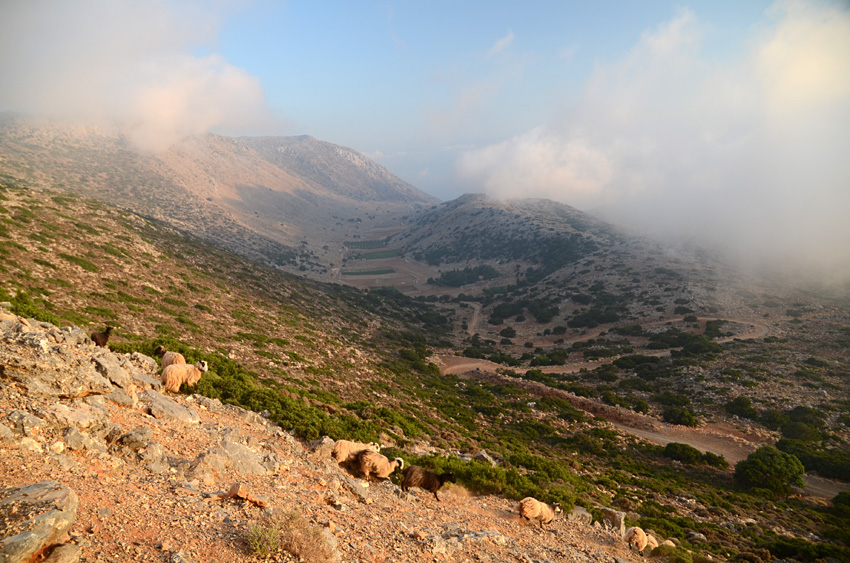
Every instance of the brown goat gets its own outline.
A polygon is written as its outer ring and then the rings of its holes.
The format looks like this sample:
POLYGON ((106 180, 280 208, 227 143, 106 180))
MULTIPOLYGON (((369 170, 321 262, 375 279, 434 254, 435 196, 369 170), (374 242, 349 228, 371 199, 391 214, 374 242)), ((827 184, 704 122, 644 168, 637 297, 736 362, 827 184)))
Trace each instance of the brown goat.
POLYGON ((91 334, 91 340, 98 346, 102 347, 106 347, 109 338, 113 327, 107 325, 104 332, 96 332, 91 334))
POLYGON ((412 466, 404 470, 404 478, 401 485, 402 491, 407 492, 410 487, 417 487, 432 492, 438 502, 441 502, 436 492, 447 482, 455 483, 456 479, 453 473, 445 473, 438 475, 434 473, 417 466, 412 466))

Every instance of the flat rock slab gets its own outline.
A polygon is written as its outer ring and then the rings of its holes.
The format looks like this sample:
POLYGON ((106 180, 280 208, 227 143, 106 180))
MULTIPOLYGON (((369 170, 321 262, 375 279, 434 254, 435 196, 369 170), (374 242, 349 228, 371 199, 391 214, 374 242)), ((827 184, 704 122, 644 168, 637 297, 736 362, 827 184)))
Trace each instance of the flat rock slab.
POLYGON ((94 408, 87 404, 82 404, 69 406, 61 403, 56 403, 39 410, 38 414, 54 426, 59 427, 65 427, 72 426, 82 430, 104 424, 108 421, 108 413, 94 408))
POLYGON ((0 365, 5 376, 21 383, 31 395, 63 398, 84 397, 88 395, 110 393, 113 389, 112 383, 97 372, 89 357, 81 356, 66 356, 41 352, 34 360, 22 359, 27 356, 14 346, 8 346, 5 351, 0 351, 0 365))
POLYGON ((152 416, 159 419, 176 421, 191 424, 197 424, 201 421, 198 412, 193 408, 188 408, 181 405, 158 392, 151 390, 146 390, 139 395, 140 401, 147 405, 152 416))
POLYGON ((0 499, 0 533, 3 538, 0 542, 0 563, 19 563, 31 561, 37 554, 59 542, 65 535, 74 523, 79 502, 78 497, 73 490, 55 481, 44 481, 23 487, 4 490, 0 499))

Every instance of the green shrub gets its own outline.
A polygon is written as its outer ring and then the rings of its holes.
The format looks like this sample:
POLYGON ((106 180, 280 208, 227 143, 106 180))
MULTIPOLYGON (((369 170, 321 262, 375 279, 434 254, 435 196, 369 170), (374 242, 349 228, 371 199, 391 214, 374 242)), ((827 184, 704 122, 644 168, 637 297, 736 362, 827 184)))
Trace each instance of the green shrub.
POLYGON ((681 462, 690 465, 697 465, 703 463, 703 454, 698 449, 686 444, 674 442, 670 442, 665 447, 664 452, 664 456, 681 462))
POLYGON ((823 437, 820 431, 816 428, 805 423, 792 420, 782 425, 781 432, 783 437, 794 440, 799 440, 805 442, 817 442, 821 441, 823 437))
POLYGON ((828 558, 838 561, 850 561, 850 550, 846 547, 824 543, 813 543, 801 538, 782 537, 760 544, 760 548, 768 550, 774 558, 787 559, 793 559, 806 562, 822 561, 828 558))
POLYGON ((758 421, 767 428, 773 430, 779 430, 785 423, 790 421, 790 418, 777 409, 768 409, 763 412, 759 418, 758 421))
POLYGON ((676 547, 667 545, 660 545, 652 550, 650 554, 653 557, 665 557, 669 563, 693 563, 693 559, 690 553, 686 550, 680 547, 676 547))
POLYGON ((41 299, 34 299, 26 292, 22 291, 18 292, 16 296, 12 297, 0 290, 0 299, 8 301, 12 304, 12 312, 17 315, 27 318, 33 318, 39 321, 47 322, 58 326, 61 322, 59 317, 45 309, 45 302, 41 299))
POLYGON ((754 420, 758 419, 758 411, 753 407, 749 398, 742 396, 740 396, 725 404, 725 409, 727 413, 749 419, 754 420))
POLYGON ((693 427, 697 427, 699 424, 697 419, 693 412, 686 408, 673 406, 663 409, 662 418, 667 423, 693 427))
POLYGON ((804 487, 802 476, 805 471, 804 466, 797 457, 780 451, 772 446, 762 446, 752 453, 744 460, 736 464, 734 476, 736 483, 747 489, 760 488, 780 494, 788 494, 791 490, 791 486, 804 487))
POLYGON ((83 258, 74 256, 64 253, 59 253, 59 256, 69 262, 77 265, 83 269, 83 270, 95 273, 99 272, 99 268, 93 263, 83 258))

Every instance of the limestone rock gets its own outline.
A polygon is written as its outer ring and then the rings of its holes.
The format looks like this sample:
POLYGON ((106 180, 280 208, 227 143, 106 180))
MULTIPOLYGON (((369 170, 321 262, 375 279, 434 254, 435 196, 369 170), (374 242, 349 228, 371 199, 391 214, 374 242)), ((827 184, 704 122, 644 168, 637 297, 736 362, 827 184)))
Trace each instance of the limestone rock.
POLYGON ((94 426, 104 424, 108 419, 108 412, 98 409, 93 408, 87 404, 81 404, 73 407, 60 403, 55 403, 39 411, 39 415, 54 426, 59 427, 65 427, 72 426, 82 430, 90 428, 94 426))
POLYGON ((37 434, 48 425, 46 421, 27 412, 22 410, 13 410, 6 418, 14 433, 23 436, 31 436, 37 434))
POLYGON ((63 432, 63 438, 68 449, 73 450, 85 450, 92 449, 94 443, 91 437, 86 434, 81 432, 75 427, 71 426, 66 428, 63 432))
POLYGON ((54 549, 48 558, 43 563, 78 563, 80 560, 82 550, 78 545, 70 544, 64 544, 54 549))
POLYGON ((31 395, 70 398, 111 392, 112 388, 110 381, 98 373, 90 359, 84 355, 65 353, 61 346, 57 346, 55 350, 50 346, 48 338, 41 332, 27 332, 11 334, 8 331, 0 335, 5 341, 4 346, 0 348, 0 365, 5 376, 21 383, 31 395))
POLYGON ((120 356, 120 360, 123 367, 132 375, 133 370, 130 366, 139 371, 150 374, 155 373, 159 367, 157 362, 154 358, 138 352, 134 352, 131 354, 127 354, 120 356))
POLYGON ((10 428, 4 424, 0 424, 0 441, 12 441, 14 438, 14 434, 10 428))
POLYGON ((153 434, 153 429, 146 427, 141 427, 133 430, 122 435, 116 440, 116 444, 127 448, 134 451, 138 450, 147 446, 151 439, 153 434))
POLYGON ((687 533, 686 539, 691 543, 705 543, 708 541, 705 535, 701 533, 692 531, 687 533))
POLYGON ((92 361, 97 371, 106 378, 116 385, 123 389, 128 389, 132 384, 132 380, 128 372, 119 363, 115 355, 110 352, 99 352, 92 356, 92 361))
POLYGON ((141 402, 148 406, 149 411, 151 415, 158 419, 175 421, 190 424, 197 424, 201 421, 196 409, 185 407, 156 391, 150 390, 146 390, 140 394, 139 398, 141 402))
POLYGON ((330 459, 335 443, 335 441, 327 436, 325 436, 320 439, 313 441, 308 444, 310 451, 308 455, 308 459, 315 461, 330 459))
POLYGON ((239 443, 226 441, 222 443, 221 447, 212 452, 222 455, 229 460, 229 466, 239 473, 266 475, 268 471, 262 462, 262 457, 246 446, 239 443))
POLYGON ((601 510, 606 526, 614 530, 620 539, 624 537, 626 528, 625 523, 626 514, 623 512, 614 510, 607 507, 602 507, 601 510))
POLYGON ((228 492, 228 496, 231 498, 235 498, 245 500, 261 508, 268 506, 268 500, 264 497, 255 494, 248 485, 241 483, 233 483, 228 492))
POLYGON ((223 405, 220 400, 206 397, 202 395, 194 394, 187 399, 198 404, 207 410, 214 413, 223 413, 225 410, 223 405))
POLYGON ((44 481, 27 486, 8 490, 0 501, 0 517, 10 523, 27 514, 28 519, 15 521, 7 532, 9 535, 0 541, 0 561, 11 563, 27 562, 44 549, 58 543, 74 523, 79 502, 77 495, 70 489, 55 481, 44 481))
POLYGON ((580 506, 575 506, 566 516, 566 520, 572 522, 588 525, 592 523, 592 517, 591 513, 584 508, 580 506))
POLYGON ((493 466, 497 466, 498 464, 494 458, 488 454, 485 450, 481 450, 472 457, 472 459, 486 463, 493 466))

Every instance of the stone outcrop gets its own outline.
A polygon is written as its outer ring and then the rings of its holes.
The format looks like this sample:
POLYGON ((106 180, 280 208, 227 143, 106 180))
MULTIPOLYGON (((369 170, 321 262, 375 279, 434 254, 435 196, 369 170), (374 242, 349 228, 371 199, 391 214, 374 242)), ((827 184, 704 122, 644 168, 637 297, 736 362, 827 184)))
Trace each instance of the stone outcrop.
POLYGON ((0 500, 0 518, 5 524, 3 532, 4 537, 0 543, 0 560, 4 563, 25 563, 30 561, 46 549, 62 541, 74 522, 79 502, 77 495, 69 488, 55 481, 46 481, 4 491, 0 500))

